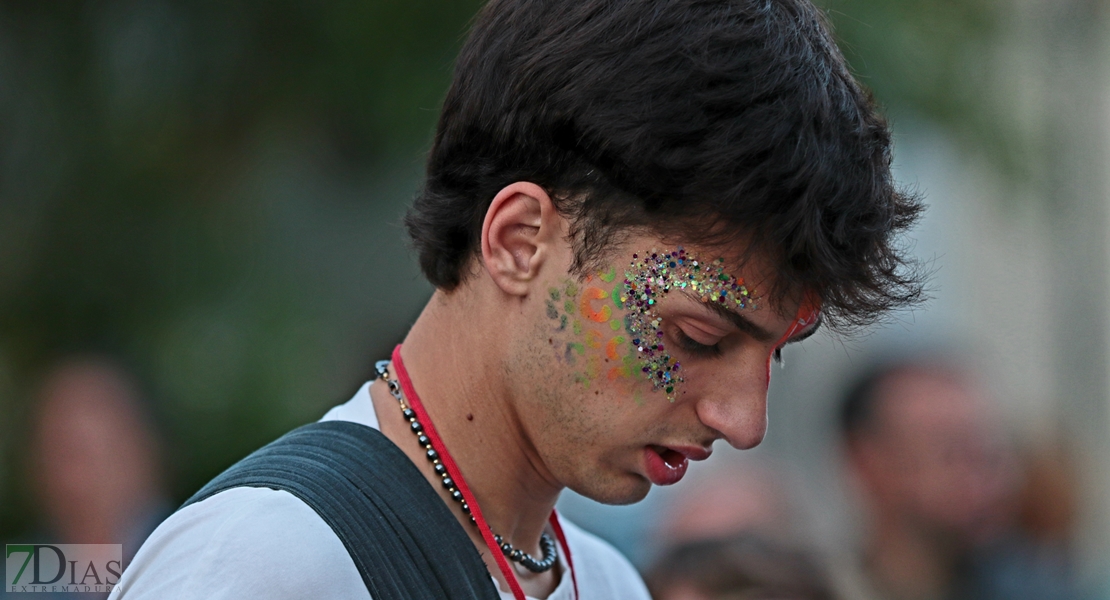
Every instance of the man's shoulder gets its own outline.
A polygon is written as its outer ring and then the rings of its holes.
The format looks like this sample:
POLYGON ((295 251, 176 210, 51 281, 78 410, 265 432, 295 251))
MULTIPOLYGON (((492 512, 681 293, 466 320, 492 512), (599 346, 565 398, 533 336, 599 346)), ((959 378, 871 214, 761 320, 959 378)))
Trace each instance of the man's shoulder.
POLYGON ((124 573, 119 592, 113 594, 113 600, 156 598, 230 598, 253 597, 296 598, 315 596, 325 591, 332 596, 369 599, 369 595, 353 562, 340 540, 312 508, 290 493, 266 488, 243 487, 227 490, 179 510, 162 523, 147 540, 124 573))
POLYGON ((569 547, 579 588, 583 598, 646 599, 651 598, 641 577, 636 569, 621 553, 608 543, 595 535, 584 530, 560 515, 559 522, 562 527, 569 547))
MULTIPOLYGON (((320 515, 301 499, 286 491, 260 487, 235 487, 218 493, 182 508, 165 520, 147 539, 126 569, 112 600, 163 598, 231 598, 254 597, 297 598, 325 595, 369 600, 370 596, 354 563, 342 542, 320 515)), ((333 407, 320 421, 348 421, 376 429, 378 425, 366 382, 347 403, 333 407)))

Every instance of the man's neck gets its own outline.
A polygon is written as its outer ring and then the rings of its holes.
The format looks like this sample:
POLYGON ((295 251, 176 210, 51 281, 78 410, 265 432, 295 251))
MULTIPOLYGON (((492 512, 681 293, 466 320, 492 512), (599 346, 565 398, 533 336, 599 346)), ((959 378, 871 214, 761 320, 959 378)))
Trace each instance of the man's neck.
MULTIPOLYGON (((465 479, 491 529, 518 548, 534 556, 541 555, 538 543, 561 489, 551 478, 524 431, 501 373, 499 340, 479 325, 484 319, 463 306, 467 299, 436 293, 404 340, 401 353, 407 373, 434 426, 465 479)), ((400 413, 397 404, 380 383, 372 395, 383 433, 403 450, 430 481, 474 541, 494 576, 503 579, 480 534, 442 486, 400 413)), ((519 577, 529 595, 544 596, 557 580, 550 574, 546 577, 519 577)))

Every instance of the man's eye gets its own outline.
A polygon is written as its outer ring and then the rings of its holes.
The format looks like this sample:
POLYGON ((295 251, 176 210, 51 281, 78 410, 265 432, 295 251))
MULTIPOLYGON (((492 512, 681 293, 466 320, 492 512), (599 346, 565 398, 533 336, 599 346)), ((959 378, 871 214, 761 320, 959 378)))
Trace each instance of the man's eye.
POLYGON ((718 344, 710 345, 703 344, 692 339, 679 328, 676 331, 676 337, 678 344, 684 351, 697 356, 704 356, 708 357, 720 355, 720 349, 718 344))

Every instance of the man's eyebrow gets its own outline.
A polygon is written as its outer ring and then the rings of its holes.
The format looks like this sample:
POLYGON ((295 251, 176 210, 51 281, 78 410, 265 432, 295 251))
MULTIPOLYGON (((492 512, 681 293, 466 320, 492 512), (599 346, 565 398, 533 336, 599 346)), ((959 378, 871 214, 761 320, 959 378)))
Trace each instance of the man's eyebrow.
MULTIPOLYGON (((738 329, 760 342, 768 342, 773 341, 777 338, 773 333, 759 326, 743 315, 730 309, 726 306, 716 302, 703 302, 699 303, 726 319, 738 329)), ((810 328, 800 335, 794 336, 785 341, 783 345, 787 345, 803 341, 816 333, 823 323, 823 319, 819 316, 815 325, 810 328)), ((695 296, 688 293, 686 295, 696 300, 695 296)))
POLYGON ((770 342, 775 340, 776 336, 771 332, 759 326, 743 315, 730 309, 726 306, 717 302, 702 302, 694 295, 684 292, 688 296, 697 301, 701 305, 709 309, 726 319, 738 329, 760 342, 770 342))

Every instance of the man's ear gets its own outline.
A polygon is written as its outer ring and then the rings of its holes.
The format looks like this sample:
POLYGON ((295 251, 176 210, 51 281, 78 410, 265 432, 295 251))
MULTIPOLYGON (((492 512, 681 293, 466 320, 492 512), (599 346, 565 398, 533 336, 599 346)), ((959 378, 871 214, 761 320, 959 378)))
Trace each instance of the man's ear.
POLYGON ((557 212, 549 196, 540 186, 526 182, 516 182, 504 188, 496 195, 487 211, 483 225, 481 243, 483 264, 493 281, 504 291, 512 295, 525 295, 544 263, 552 258, 553 245, 562 239, 562 218, 557 212))

